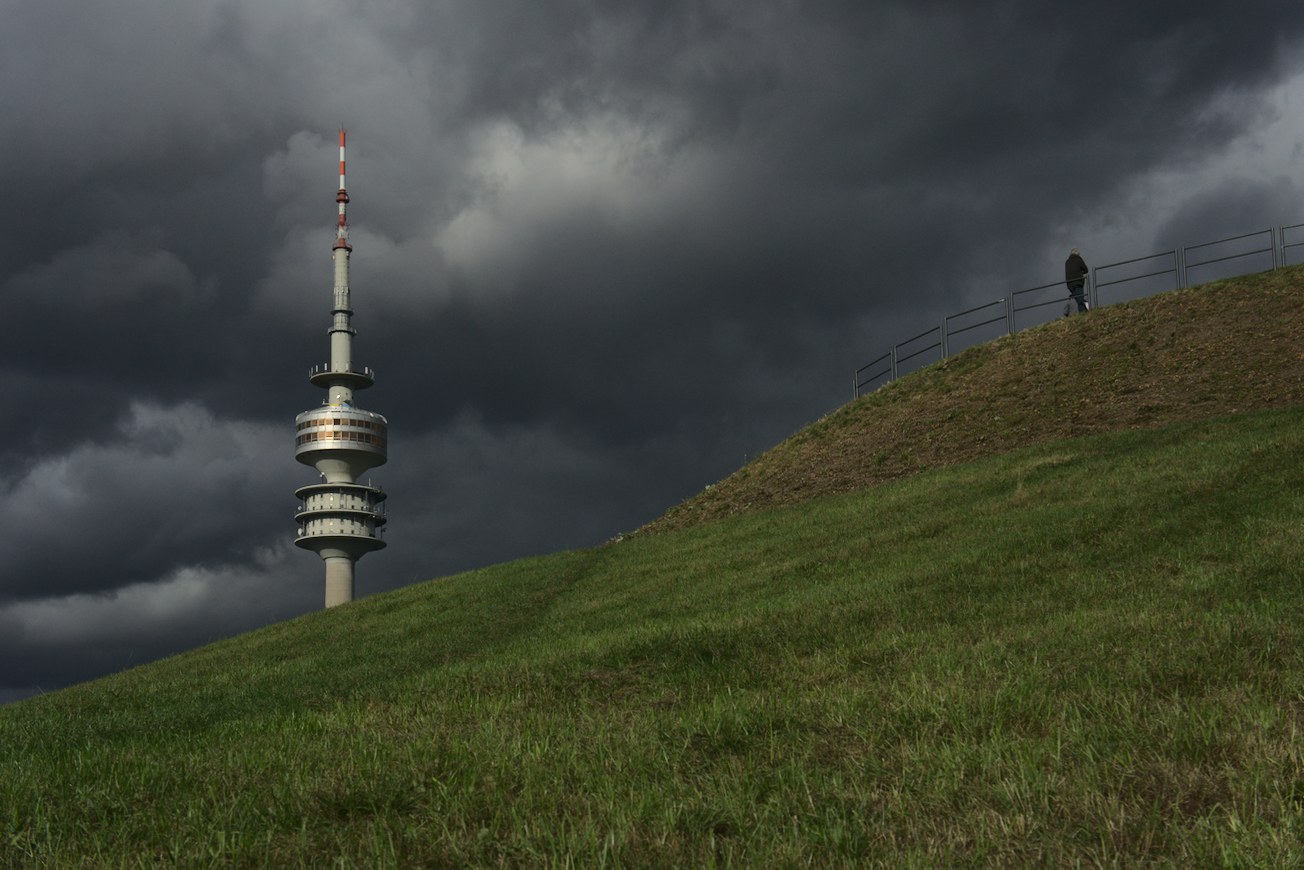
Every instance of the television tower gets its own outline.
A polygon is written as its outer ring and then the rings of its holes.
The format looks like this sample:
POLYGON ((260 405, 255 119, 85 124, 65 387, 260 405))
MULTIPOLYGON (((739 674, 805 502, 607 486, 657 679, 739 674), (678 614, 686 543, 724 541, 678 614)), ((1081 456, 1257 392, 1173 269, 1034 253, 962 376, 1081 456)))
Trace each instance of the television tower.
POLYGON ((387 461, 387 420, 382 415, 359 408, 354 403, 354 392, 374 385, 374 371, 353 366, 349 264, 351 251, 345 207, 349 201, 345 180, 345 129, 339 130, 339 173, 337 238, 333 246, 334 284, 329 363, 311 368, 310 383, 327 390, 327 398, 320 408, 297 414, 296 460, 316 468, 322 481, 296 489, 295 495, 302 501, 296 515, 298 526, 296 546, 316 552, 325 562, 325 604, 326 608, 354 600, 354 563, 365 554, 386 546, 380 534, 386 521, 383 489, 357 482, 362 473, 387 461))

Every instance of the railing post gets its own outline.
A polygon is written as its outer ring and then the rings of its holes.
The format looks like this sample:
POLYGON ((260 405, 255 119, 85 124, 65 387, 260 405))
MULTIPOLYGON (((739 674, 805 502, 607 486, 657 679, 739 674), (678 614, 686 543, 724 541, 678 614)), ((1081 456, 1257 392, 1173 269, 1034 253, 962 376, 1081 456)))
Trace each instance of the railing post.
POLYGON ((898 346, 894 345, 892 349, 892 354, 891 379, 895 381, 898 377, 898 346))
POLYGON ((859 381, 858 374, 853 374, 853 401, 859 398, 859 381))
POLYGON ((1272 255, 1272 267, 1274 271, 1278 269, 1278 252, 1277 233, 1276 228, 1270 226, 1268 230, 1270 237, 1270 244, 1272 255))
POLYGON ((1175 264, 1176 289, 1183 289, 1187 287, 1186 264, 1186 248, 1183 246, 1174 250, 1175 264))
POLYGON ((1006 302, 1007 335, 1013 335, 1015 331, 1014 297, 1012 293, 1000 301, 1006 302))
POLYGON ((942 359, 944 360, 948 358, 948 330, 949 316, 943 318, 941 325, 940 339, 942 359))
POLYGON ((1090 309, 1094 310, 1099 307, 1096 267, 1092 267, 1087 274, 1087 298, 1090 309))

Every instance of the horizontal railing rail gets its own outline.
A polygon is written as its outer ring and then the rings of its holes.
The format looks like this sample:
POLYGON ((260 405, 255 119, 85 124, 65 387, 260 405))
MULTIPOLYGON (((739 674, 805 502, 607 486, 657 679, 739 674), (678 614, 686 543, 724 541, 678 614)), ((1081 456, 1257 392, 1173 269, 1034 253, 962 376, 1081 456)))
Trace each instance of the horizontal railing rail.
POLYGON ((1279 227, 1279 237, 1281 241, 1282 265, 1288 265, 1288 253, 1290 249, 1298 247, 1304 246, 1304 241, 1294 242, 1287 243, 1286 239, 1286 235, 1288 231, 1300 229, 1304 229, 1304 223, 1279 227))
POLYGON ((1008 332, 1008 311, 1005 307, 1006 299, 1000 299, 943 318, 941 327, 943 347, 941 356, 945 359, 950 356, 953 351, 951 344, 951 337, 961 336, 983 327, 1002 322, 1007 322, 1006 328, 1008 332), (981 313, 985 318, 953 328, 951 321, 981 313), (992 308, 1002 306, 1001 313, 994 317, 987 316, 992 308))
POLYGON ((1033 293, 1040 293, 1049 290, 1066 291, 1066 283, 1063 279, 1023 290, 1015 291, 1010 294, 1011 302, 1009 306, 1010 334, 1018 331, 1017 315, 1022 312, 1035 310, 1053 305, 1060 305, 1065 304, 1066 296, 1061 294, 1052 299, 1038 301, 1020 305, 1018 297, 1033 293))
POLYGON ((861 388, 875 382, 885 375, 893 375, 893 366, 889 364, 887 368, 862 378, 862 373, 867 369, 879 365, 892 358, 892 353, 888 352, 856 370, 853 390, 854 394, 858 396, 861 388))
MULTIPOLYGON (((1272 227, 1264 230, 1239 235, 1187 247, 1183 249, 1182 259, 1184 275, 1189 274, 1190 269, 1267 253, 1272 257, 1272 268, 1277 268, 1277 254, 1272 227), (1247 239, 1255 239, 1267 236, 1267 246, 1209 258, 1193 263, 1188 261, 1190 252, 1247 239)), ((1190 283, 1184 280, 1183 285, 1190 283)))
POLYGON ((896 347, 898 351, 897 362, 898 365, 920 355, 941 347, 940 338, 931 344, 916 350, 904 356, 899 355, 900 349, 929 336, 939 331, 939 327, 935 327, 898 344, 896 347))
POLYGON ((1117 287, 1150 278, 1172 275, 1174 279, 1172 286, 1166 289, 1179 289, 1182 285, 1182 275, 1180 249, 1175 249, 1106 264, 1092 269, 1092 303, 1096 306, 1100 306, 1100 289, 1107 287, 1117 287), (1128 275, 1110 280, 1101 280, 1101 273, 1127 266, 1159 260, 1161 258, 1171 258, 1172 265, 1165 268, 1128 275))

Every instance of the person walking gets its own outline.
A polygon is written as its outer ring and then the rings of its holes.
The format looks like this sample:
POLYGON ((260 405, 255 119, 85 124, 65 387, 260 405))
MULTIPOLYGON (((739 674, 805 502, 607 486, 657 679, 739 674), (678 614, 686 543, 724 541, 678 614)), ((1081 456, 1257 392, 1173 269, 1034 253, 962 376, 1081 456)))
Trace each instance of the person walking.
MULTIPOLYGON (((1073 247, 1065 263, 1066 286, 1072 299, 1077 305, 1078 312, 1083 313, 1090 310, 1089 304, 1086 300, 1084 290, 1086 277, 1089 273, 1089 268, 1082 257, 1078 248, 1073 247)), ((1070 312, 1069 306, 1066 305, 1065 315, 1068 316, 1070 312)))

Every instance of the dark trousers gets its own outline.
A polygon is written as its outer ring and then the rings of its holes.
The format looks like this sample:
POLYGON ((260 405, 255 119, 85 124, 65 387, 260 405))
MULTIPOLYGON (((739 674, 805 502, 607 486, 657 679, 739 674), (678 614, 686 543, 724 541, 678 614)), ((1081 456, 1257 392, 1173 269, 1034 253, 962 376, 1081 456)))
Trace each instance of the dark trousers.
POLYGON ((1088 311, 1088 306, 1085 299, 1084 292, 1084 284, 1075 285, 1069 285, 1069 291, 1072 298, 1076 303, 1078 312, 1081 313, 1088 311))

